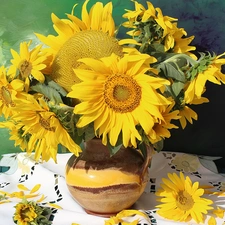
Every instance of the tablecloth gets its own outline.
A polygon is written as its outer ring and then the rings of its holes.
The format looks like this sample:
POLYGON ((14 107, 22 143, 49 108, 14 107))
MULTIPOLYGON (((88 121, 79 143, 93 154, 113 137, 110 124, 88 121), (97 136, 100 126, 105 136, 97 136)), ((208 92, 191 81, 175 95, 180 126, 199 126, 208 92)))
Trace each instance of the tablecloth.
MULTIPOLYGON (((18 192, 18 185, 23 185, 30 190, 36 185, 40 183, 40 188, 38 191, 38 196, 30 198, 29 200, 37 200, 44 196, 39 205, 51 207, 52 213, 50 219, 53 225, 70 225, 74 223, 82 225, 104 225, 106 218, 90 215, 85 212, 76 202, 71 196, 67 188, 64 177, 65 164, 71 155, 70 153, 58 154, 57 159, 57 165, 52 161, 42 163, 38 163, 33 160, 31 156, 28 157, 25 153, 18 153, 14 154, 5 154, 0 162, 0 167, 2 171, 0 174, 0 190, 9 193, 18 192)), ((155 206, 157 205, 155 193, 163 179, 167 177, 167 173, 178 173, 181 171, 190 177, 193 182, 199 181, 200 185, 205 185, 213 187, 211 191, 216 193, 225 191, 225 176, 217 173, 216 166, 210 158, 188 154, 172 152, 166 152, 162 151, 154 154, 151 166, 149 169, 150 177, 144 193, 132 208, 140 210, 144 212, 148 215, 149 219, 140 219, 138 224, 143 225, 154 224, 152 225, 181 224, 187 223, 180 223, 168 220, 161 217, 157 214, 155 206)), ((12 218, 15 211, 14 207, 21 199, 11 196, 6 203, 0 199, 0 225, 14 225, 12 218)), ((213 199, 215 208, 216 206, 225 207, 225 195, 208 194, 206 198, 213 199)), ((221 224, 225 223, 225 218, 221 219, 217 217, 217 224, 221 224)), ((207 214, 206 225, 210 216, 207 214)), ((189 225, 196 224, 192 220, 189 225)))

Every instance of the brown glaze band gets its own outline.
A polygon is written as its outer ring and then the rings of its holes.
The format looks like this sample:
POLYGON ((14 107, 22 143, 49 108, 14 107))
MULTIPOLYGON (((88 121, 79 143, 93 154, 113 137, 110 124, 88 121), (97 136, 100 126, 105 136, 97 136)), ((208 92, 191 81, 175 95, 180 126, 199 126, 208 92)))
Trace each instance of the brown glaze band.
POLYGON ((122 192, 129 190, 129 191, 134 190, 140 187, 140 185, 138 184, 134 184, 134 183, 132 184, 121 184, 109 186, 107 186, 99 188, 92 188, 84 187, 72 186, 68 185, 70 188, 75 189, 80 191, 89 192, 94 194, 98 194, 102 192, 106 192, 106 191, 108 192, 116 190, 120 190, 122 192))

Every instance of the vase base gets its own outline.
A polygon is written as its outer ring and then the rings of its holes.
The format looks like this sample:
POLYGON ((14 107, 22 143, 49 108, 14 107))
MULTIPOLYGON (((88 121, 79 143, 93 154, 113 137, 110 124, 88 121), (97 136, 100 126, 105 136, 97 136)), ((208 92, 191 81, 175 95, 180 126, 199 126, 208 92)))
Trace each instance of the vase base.
POLYGON ((111 218, 109 217, 114 216, 118 213, 101 213, 95 212, 85 209, 84 209, 87 214, 97 216, 107 218, 111 218))

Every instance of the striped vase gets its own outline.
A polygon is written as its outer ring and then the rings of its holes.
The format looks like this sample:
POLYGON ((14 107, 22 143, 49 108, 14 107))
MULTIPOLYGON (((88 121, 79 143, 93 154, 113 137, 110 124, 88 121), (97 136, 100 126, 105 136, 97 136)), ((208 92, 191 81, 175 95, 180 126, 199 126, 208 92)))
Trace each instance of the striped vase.
POLYGON ((145 161, 140 152, 132 148, 121 148, 115 155, 111 156, 107 147, 103 145, 100 139, 94 139, 89 141, 85 145, 85 149, 79 157, 71 156, 67 163, 65 177, 69 191, 78 204, 79 204, 84 208, 87 213, 107 217, 115 214, 124 209, 131 208, 133 204, 137 201, 144 191, 145 188, 148 181, 148 166, 151 160, 151 148, 147 146, 148 152, 145 161))

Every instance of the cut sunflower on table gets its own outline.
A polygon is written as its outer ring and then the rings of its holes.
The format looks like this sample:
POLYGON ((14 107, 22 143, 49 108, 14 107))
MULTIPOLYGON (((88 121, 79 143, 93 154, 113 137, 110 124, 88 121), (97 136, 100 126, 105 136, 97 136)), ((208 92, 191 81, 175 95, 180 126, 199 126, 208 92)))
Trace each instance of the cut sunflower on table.
POLYGON ((187 175, 185 178, 184 173, 180 172, 179 176, 175 173, 168 173, 168 179, 164 178, 162 180, 161 188, 156 192, 156 196, 161 197, 157 200, 162 203, 156 206, 158 208, 157 213, 161 216, 168 219, 183 222, 187 222, 192 219, 198 223, 204 223, 205 219, 204 215, 208 214, 208 211, 213 209, 212 205, 213 201, 209 199, 202 197, 204 193, 204 189, 199 188, 199 182, 192 183, 191 179, 187 175))

